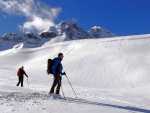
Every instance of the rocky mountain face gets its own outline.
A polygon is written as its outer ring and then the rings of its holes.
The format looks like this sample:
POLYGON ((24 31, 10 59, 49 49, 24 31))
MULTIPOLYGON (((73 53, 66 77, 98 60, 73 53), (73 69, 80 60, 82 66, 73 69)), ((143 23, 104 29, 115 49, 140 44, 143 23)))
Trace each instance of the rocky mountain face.
POLYGON ((16 43, 23 42, 34 44, 36 44, 40 42, 41 40, 39 35, 32 33, 21 34, 17 33, 6 33, 8 34, 4 34, 0 39, 1 41, 14 42, 16 43))
POLYGON ((5 50, 10 49, 17 44, 24 43, 27 45, 29 46, 27 47, 33 47, 41 43, 42 41, 41 36, 37 35, 39 34, 31 33, 7 33, 0 37, 0 50, 5 50))
POLYGON ((96 26, 92 28, 88 31, 86 31, 79 27, 76 23, 72 24, 70 24, 67 22, 61 22, 61 23, 55 26, 54 26, 42 31, 43 32, 38 33, 43 37, 48 38, 50 38, 63 35, 64 34, 69 38, 72 40, 77 39, 81 39, 96 38, 101 38, 114 37, 118 35, 116 35, 113 33, 112 33, 109 31, 103 28, 99 27, 96 26))
POLYGON ((57 38, 59 36, 64 36, 70 40, 84 39, 95 38, 100 38, 115 37, 116 35, 105 29, 96 26, 92 28, 88 31, 86 31, 79 27, 76 23, 72 24, 69 23, 65 21, 60 23, 55 26, 51 26, 47 29, 44 30, 38 33, 31 33, 33 32, 27 33, 10 33, 4 34, 4 35, 0 37, 0 48, 4 48, 0 50, 7 49, 8 49, 17 44, 22 43, 22 42, 27 44, 31 46, 28 47, 30 47, 34 45, 42 45, 44 42, 49 41, 53 38, 57 38))

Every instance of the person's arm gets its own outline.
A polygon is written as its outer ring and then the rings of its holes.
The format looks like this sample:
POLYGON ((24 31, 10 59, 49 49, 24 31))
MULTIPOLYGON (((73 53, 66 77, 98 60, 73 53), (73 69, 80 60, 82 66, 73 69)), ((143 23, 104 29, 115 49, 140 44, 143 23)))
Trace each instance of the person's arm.
POLYGON ((27 78, 28 76, 24 70, 24 74, 26 75, 27 78))
POLYGON ((64 69, 63 68, 62 64, 60 64, 59 71, 61 75, 66 75, 66 73, 61 71, 64 69))

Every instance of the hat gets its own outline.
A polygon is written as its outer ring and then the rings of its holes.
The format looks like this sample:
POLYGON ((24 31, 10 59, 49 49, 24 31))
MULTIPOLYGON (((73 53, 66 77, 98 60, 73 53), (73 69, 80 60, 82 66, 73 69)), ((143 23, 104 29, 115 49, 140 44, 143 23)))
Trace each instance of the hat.
POLYGON ((64 54, 60 53, 59 52, 58 57, 64 54))

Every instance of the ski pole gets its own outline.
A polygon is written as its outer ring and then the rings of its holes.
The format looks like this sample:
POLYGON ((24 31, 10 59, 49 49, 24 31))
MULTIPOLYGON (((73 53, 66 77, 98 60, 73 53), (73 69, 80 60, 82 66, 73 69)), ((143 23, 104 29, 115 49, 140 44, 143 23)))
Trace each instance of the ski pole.
POLYGON ((69 80, 67 76, 68 75, 65 75, 73 91, 76 97, 77 100, 77 96, 69 80))
POLYGON ((58 79, 59 83, 62 90, 63 95, 65 100, 66 102, 66 100, 63 90, 61 83, 59 79, 58 77, 58 79))
POLYGON ((27 77, 28 89, 29 87, 29 82, 27 77))

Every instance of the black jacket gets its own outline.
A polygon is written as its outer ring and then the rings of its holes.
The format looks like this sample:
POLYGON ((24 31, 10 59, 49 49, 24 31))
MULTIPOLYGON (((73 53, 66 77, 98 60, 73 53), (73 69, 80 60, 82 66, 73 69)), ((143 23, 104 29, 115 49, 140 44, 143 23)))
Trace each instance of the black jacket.
POLYGON ((28 77, 25 71, 21 68, 19 70, 19 76, 23 76, 24 74, 28 77))

